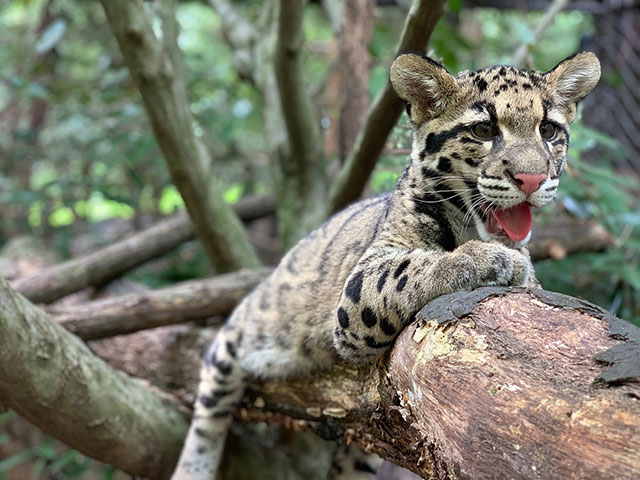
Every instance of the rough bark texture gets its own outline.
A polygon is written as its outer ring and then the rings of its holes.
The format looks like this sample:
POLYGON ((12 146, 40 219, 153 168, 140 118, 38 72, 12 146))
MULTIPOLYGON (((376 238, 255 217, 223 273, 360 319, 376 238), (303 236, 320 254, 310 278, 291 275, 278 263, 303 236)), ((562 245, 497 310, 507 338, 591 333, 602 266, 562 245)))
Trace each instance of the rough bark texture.
MULTIPOLYGON (((239 420, 283 424, 295 430, 311 430, 330 440, 343 436, 426 478, 611 479, 636 479, 640 463, 640 330, 581 300, 547 292, 490 288, 442 297, 424 308, 417 322, 403 331, 390 355, 380 365, 355 369, 343 365, 305 380, 255 382, 246 396, 246 405, 236 413, 239 420)), ((182 327, 172 327, 170 332, 144 332, 146 338, 137 337, 135 349, 142 357, 125 353, 131 346, 124 336, 97 352, 117 367, 159 383, 189 404, 197 382, 198 350, 215 335, 212 330, 187 331, 182 327)))
POLYGON ((51 320, 45 313, 11 290, 6 281, 0 278, 0 400, 5 407, 11 408, 52 436, 90 456, 115 465, 130 473, 151 478, 166 478, 180 451, 182 438, 187 432, 187 421, 184 411, 174 399, 150 388, 142 382, 114 370, 93 354, 85 344, 51 320))
POLYGON ((58 305, 47 308, 47 312, 62 326, 84 340, 91 340, 135 332, 141 330, 212 317, 228 315, 247 293, 270 273, 271 269, 264 268, 224 274, 210 279, 189 281, 166 288, 119 296, 76 305, 58 305))
MULTIPOLYGON (((193 227, 187 213, 180 213, 172 217, 116 243, 92 253, 52 267, 32 276, 15 281, 11 286, 34 303, 49 303, 86 287, 103 284, 120 276, 125 272, 152 259, 164 254, 193 237, 193 227)), ((244 199, 232 207, 240 217, 248 221, 273 212, 276 207, 272 196, 260 196, 244 199)))
MULTIPOLYGON (((387 138, 402 112, 404 103, 393 90, 392 85, 388 81, 385 87, 375 100, 369 112, 366 122, 357 139, 354 147, 345 164, 336 178, 330 193, 327 211, 327 216, 339 210, 359 197, 371 174, 384 147, 387 138)), ((443 11, 445 0, 417 0, 413 5, 407 17, 402 35, 396 51, 402 53, 407 51, 424 52, 432 32, 443 11)))
POLYGON ((157 141, 167 163, 174 183, 180 192, 193 221, 196 232, 216 269, 221 272, 260 265, 258 259, 247 239, 238 218, 223 200, 219 182, 212 170, 211 159, 204 145, 193 131, 194 118, 191 113, 180 53, 176 43, 174 19, 163 21, 163 42, 154 35, 151 19, 142 0, 103 0, 103 5, 111 28, 116 38, 137 87, 140 92, 157 141))

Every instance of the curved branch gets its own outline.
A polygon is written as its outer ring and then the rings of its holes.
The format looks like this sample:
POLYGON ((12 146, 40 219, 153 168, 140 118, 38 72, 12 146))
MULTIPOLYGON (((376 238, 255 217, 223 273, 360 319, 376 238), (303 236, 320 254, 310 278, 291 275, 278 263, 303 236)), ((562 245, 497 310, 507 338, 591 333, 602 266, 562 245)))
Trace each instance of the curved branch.
MULTIPOLYGON (((211 169, 211 159, 204 145, 195 135, 185 79, 181 74, 181 69, 171 57, 180 53, 172 50, 176 45, 166 46, 155 37, 151 22, 142 0, 102 0, 103 5, 110 25, 133 77, 134 82, 140 92, 157 141, 167 163, 174 183, 180 192, 192 219, 199 239, 217 270, 221 272, 259 265, 259 261, 247 238, 238 218, 222 198, 220 185, 211 169)), ((172 28, 166 28, 165 32, 170 32, 172 28)))
POLYGON ((11 290, 6 281, 0 277, 0 397, 5 406, 11 408, 52 436, 90 456, 115 465, 128 472, 150 478, 166 478, 177 459, 181 446, 181 441, 187 430, 185 410, 170 397, 151 390, 143 382, 116 371, 94 355, 84 343, 51 320, 45 313, 11 290))
MULTIPOLYGON (((336 178, 330 193, 328 205, 325 215, 328 216, 354 201, 360 196, 377 162, 379 156, 383 149, 389 134, 395 125, 402 111, 404 103, 394 92, 389 81, 375 100, 369 112, 366 123, 358 136, 354 147, 336 178)), ((396 51, 400 53, 408 51, 424 51, 437 22, 443 12, 445 0, 416 0, 413 5, 406 19, 402 36, 396 51)))

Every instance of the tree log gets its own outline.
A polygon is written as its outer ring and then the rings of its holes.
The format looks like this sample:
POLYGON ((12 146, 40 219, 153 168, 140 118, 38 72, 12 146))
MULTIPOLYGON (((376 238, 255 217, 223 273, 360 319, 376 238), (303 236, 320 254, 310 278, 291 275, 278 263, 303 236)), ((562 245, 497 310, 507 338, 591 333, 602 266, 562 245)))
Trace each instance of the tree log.
POLYGON ((228 315, 246 294, 256 285, 267 277, 272 269, 263 268, 243 271, 220 275, 210 279, 187 281, 170 287, 98 300, 78 305, 56 305, 45 310, 62 326, 84 340, 90 340, 131 333, 141 330, 212 317, 228 315))
MULTIPOLYGON (((125 272, 152 259, 165 254, 182 243, 193 238, 194 234, 192 224, 185 211, 118 242, 92 253, 51 267, 33 276, 17 280, 11 286, 34 303, 49 303, 86 287, 103 284, 120 276, 125 272)), ((275 211, 275 202, 272 196, 256 196, 241 200, 233 208, 243 220, 249 221, 275 211)))
MULTIPOLYGON (((637 479, 640 464, 640 330, 585 301, 540 290, 487 288, 440 297, 422 310, 416 323, 404 329, 389 356, 377 366, 354 368, 339 364, 330 371, 306 379, 254 382, 236 416, 238 420, 280 423, 297 430, 311 430, 328 439, 345 438, 427 478, 608 479, 637 479)), ((196 386, 200 348, 215 335, 208 329, 186 334, 184 327, 175 327, 168 333, 158 331, 99 343, 93 348, 110 363, 130 373, 152 380, 177 395, 186 404, 192 401, 196 386), (132 347, 140 356, 125 353, 132 347)))

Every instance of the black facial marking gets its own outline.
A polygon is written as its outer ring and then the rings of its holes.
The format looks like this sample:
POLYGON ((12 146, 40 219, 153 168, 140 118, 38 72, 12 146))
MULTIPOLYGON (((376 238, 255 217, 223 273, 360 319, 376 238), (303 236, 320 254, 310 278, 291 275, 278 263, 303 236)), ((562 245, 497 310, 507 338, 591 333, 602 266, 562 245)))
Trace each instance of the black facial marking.
POLYGON ((341 307, 339 307, 337 313, 339 323, 342 328, 348 328, 349 324, 349 319, 348 315, 345 310, 341 307))
POLYGON ((464 159, 465 163, 467 163, 469 166, 474 167, 474 168, 479 166, 480 165, 480 161, 476 161, 469 157, 468 157, 464 159))
POLYGON ((452 168, 450 159, 446 157, 442 156, 438 159, 438 163, 437 167, 440 172, 448 173, 452 173, 452 168))
POLYGON ((453 152, 452 154, 451 152, 451 156, 455 159, 460 159, 461 157, 457 152, 453 152))
POLYGON ((426 215, 432 218, 437 224, 439 228, 439 235, 436 236, 436 241, 447 251, 453 251, 455 248, 455 238, 452 230, 443 210, 443 206, 438 203, 432 203, 433 194, 427 193, 420 198, 414 199, 414 209, 417 213, 426 215))
POLYGON ((488 185, 483 187, 483 188, 490 190, 506 191, 510 190, 510 188, 505 186, 495 185, 488 185))
POLYGON ((440 178, 441 176, 439 172, 428 167, 423 165, 421 168, 421 172, 424 178, 440 178))
POLYGON ((377 342, 375 338, 371 336, 365 336, 364 338, 365 342, 369 347, 378 349, 385 348, 391 345, 392 341, 382 342, 377 342))
POLYGON ((377 321, 377 317, 375 313, 368 307, 367 307, 363 309, 361 313, 361 317, 362 321, 366 327, 370 328, 376 325, 377 321))
POLYGON ((406 275, 401 278, 400 279, 397 284, 396 289, 399 292, 403 290, 407 282, 408 278, 408 276, 406 275))
POLYGON ((394 278, 398 278, 410 264, 410 260, 408 259, 400 263, 394 273, 394 278))
POLYGON ((348 298, 349 298, 355 303, 359 303, 361 296, 361 292, 363 281, 364 273, 361 271, 353 275, 349 281, 346 287, 345 292, 348 298))
POLYGON ((529 83, 525 83, 521 86, 526 90, 530 90, 534 87, 529 83))
POLYGON ((462 137, 460 140, 461 143, 466 144, 471 144, 482 145, 482 142, 472 138, 468 137, 462 137))
POLYGON ((206 453, 207 452, 207 448, 203 446, 199 446, 197 449, 197 453, 200 455, 202 455, 206 453))
POLYGON ((430 133, 427 137, 425 143, 425 149, 420 153, 420 158, 424 159, 427 154, 434 154, 439 152, 447 141, 456 137, 460 133, 466 129, 466 125, 458 125, 449 130, 438 133, 430 133))
POLYGON ((377 291, 380 293, 382 290, 389 274, 389 269, 387 269, 379 278, 377 284, 377 291))
POLYGON ((380 328, 382 332, 389 336, 391 336, 395 334, 397 330, 391 323, 390 324, 387 317, 382 317, 380 320, 380 328))

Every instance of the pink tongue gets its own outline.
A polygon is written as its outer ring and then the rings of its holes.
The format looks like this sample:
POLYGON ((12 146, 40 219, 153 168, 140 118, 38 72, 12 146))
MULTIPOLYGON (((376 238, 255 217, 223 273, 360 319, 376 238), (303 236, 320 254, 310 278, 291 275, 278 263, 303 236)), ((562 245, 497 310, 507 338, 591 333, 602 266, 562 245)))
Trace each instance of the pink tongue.
POLYGON ((504 210, 493 210, 493 214, 495 218, 499 223, 507 234, 510 239, 516 242, 524 240, 531 230, 532 222, 531 208, 529 203, 525 202, 504 210))

